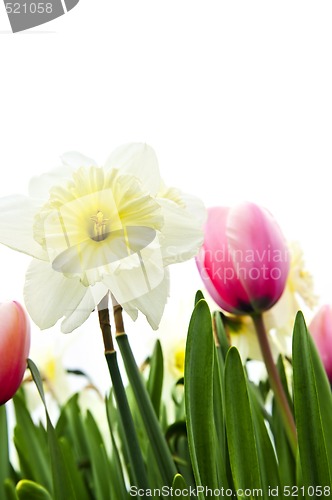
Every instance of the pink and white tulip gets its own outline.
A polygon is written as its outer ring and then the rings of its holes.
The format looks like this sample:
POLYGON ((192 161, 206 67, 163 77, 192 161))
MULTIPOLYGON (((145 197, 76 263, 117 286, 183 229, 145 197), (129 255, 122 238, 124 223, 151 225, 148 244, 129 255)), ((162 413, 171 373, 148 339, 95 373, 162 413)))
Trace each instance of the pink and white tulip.
POLYGON ((0 405, 6 403, 15 393, 18 389, 22 381, 27 364, 27 359, 30 347, 30 324, 27 315, 22 307, 19 303, 13 301, 0 304, 0 405))
POLYGON ((314 340, 329 379, 332 383, 332 305, 323 305, 318 311, 312 320, 309 326, 309 330, 314 340))
POLYGON ((268 211, 252 203, 247 202, 231 208, 227 207, 216 207, 208 209, 208 217, 205 226, 205 236, 204 243, 196 260, 198 268, 207 290, 218 305, 223 309, 234 314, 249 314, 260 313, 272 307, 279 299, 284 289, 289 269, 289 253, 284 237, 276 221, 268 211))

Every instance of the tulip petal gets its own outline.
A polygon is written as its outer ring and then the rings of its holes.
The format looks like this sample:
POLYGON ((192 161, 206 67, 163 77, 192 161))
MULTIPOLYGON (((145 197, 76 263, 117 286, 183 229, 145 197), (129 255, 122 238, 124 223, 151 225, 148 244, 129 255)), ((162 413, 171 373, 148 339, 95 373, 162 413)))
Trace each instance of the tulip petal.
POLYGON ((130 143, 122 146, 118 148, 110 155, 105 164, 105 169, 120 169, 121 173, 127 173, 133 175, 141 181, 142 188, 154 196, 158 192, 161 182, 157 158, 155 152, 151 147, 143 143, 130 143))
POLYGON ((146 317, 150 325, 155 331, 158 327, 162 317, 169 293, 169 273, 168 269, 165 269, 165 277, 159 285, 149 292, 137 298, 126 303, 121 304, 123 308, 132 319, 136 321, 137 315, 137 310, 140 310, 146 317))
POLYGON ((0 242, 9 247, 37 258, 47 260, 47 254, 34 238, 33 234, 34 218, 40 207, 39 203, 29 198, 22 195, 14 195, 0 198, 0 242))
POLYGON ((226 234, 226 227, 229 211, 229 207, 213 207, 208 210, 208 217, 205 226, 205 237, 204 244, 197 258, 198 266, 203 280, 206 287, 218 305, 226 311, 233 313, 240 314, 247 312, 252 312, 252 307, 246 291, 241 283, 236 277, 236 272, 230 250, 226 234))
POLYGON ((64 316, 69 317, 82 301, 87 291, 86 287, 82 285, 78 278, 67 278, 64 275, 53 270, 49 262, 33 260, 30 265, 27 271, 24 289, 24 298, 27 309, 33 321, 38 325, 40 329, 46 329, 52 327, 58 320, 64 316))
POLYGON ((249 298, 254 310, 260 311, 270 308, 280 297, 284 289, 289 269, 289 259, 287 247, 281 231, 275 220, 268 211, 252 203, 243 203, 231 209, 227 218, 226 233, 232 259, 239 279, 249 298))
POLYGON ((26 367, 26 361, 29 353, 30 343, 30 326, 28 318, 25 312, 20 304, 16 302, 5 302, 0 305, 0 350, 1 354, 0 373, 0 405, 4 404, 14 395, 21 383, 26 367))

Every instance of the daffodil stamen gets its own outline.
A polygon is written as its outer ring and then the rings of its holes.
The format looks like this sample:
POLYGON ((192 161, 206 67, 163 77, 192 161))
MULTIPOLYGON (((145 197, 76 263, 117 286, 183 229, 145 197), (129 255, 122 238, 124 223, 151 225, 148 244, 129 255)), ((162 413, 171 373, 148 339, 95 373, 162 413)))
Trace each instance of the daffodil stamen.
POLYGON ((106 218, 104 218, 104 215, 102 211, 98 210, 96 214, 96 215, 90 217, 90 218, 94 223, 92 239, 96 241, 102 241, 106 239, 108 232, 107 230, 106 232, 106 227, 110 220, 106 218))

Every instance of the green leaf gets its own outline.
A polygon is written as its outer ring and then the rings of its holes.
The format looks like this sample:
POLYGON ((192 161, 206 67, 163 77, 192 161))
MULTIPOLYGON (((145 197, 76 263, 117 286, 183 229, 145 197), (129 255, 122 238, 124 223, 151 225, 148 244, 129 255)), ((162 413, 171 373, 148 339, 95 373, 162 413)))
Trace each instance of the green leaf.
POLYGON ((261 487, 261 481, 252 413, 249 398, 247 383, 240 356, 236 348, 232 347, 229 351, 226 358, 225 373, 225 407, 226 427, 231 466, 235 488, 238 489, 247 489, 252 491, 261 487))
POLYGON ((179 500, 184 500, 188 498, 188 495, 184 495, 188 490, 187 484, 186 483, 182 475, 180 474, 176 474, 174 478, 172 486, 174 492, 175 491, 181 491, 185 493, 182 495, 178 494, 176 494, 176 498, 181 499, 179 500))
MULTIPOLYGON (((272 411, 272 418, 271 427, 273 434, 275 443, 276 453, 278 458, 279 468, 279 473, 281 489, 283 490, 284 486, 296 484, 296 462, 291 448, 289 444, 289 440, 286 434, 280 411, 274 399, 273 398, 272 411)), ((280 377, 290 408, 293 408, 293 402, 289 392, 286 375, 283 359, 280 355, 277 364, 280 377)))
POLYGON ((228 350, 229 350, 230 344, 224 325, 223 321, 223 317, 221 313, 218 311, 213 313, 213 321, 215 333, 217 337, 219 345, 219 348, 221 352, 223 360, 225 361, 228 350))
POLYGON ((4 498, 4 500, 18 500, 18 498, 16 488, 14 483, 13 480, 9 479, 6 479, 4 483, 4 489, 5 493, 3 498, 2 496, 1 499, 4 498))
POLYGON ((44 404, 47 424, 47 434, 52 466, 53 490, 54 500, 76 500, 77 498, 74 487, 67 469, 65 460, 64 459, 61 448, 58 441, 55 430, 51 422, 46 405, 45 400, 42 381, 38 369, 31 359, 28 360, 28 368, 29 368, 42 400, 44 404))
POLYGON ((151 359, 150 364, 150 370, 149 377, 147 383, 147 387, 151 400, 153 406, 155 410, 157 416, 159 419, 160 412, 162 392, 164 369, 163 355, 160 341, 157 340, 151 359))
POLYGON ((216 431, 216 437, 218 445, 216 447, 216 454, 218 478, 219 483, 223 485, 226 489, 229 485, 227 475, 228 449, 227 444, 224 411, 224 361, 220 346, 216 346, 215 350, 213 378, 213 399, 214 419, 216 431))
POLYGON ((151 402, 150 398, 141 374, 139 371, 126 334, 121 334, 116 337, 119 346, 126 370, 135 399, 152 449, 162 477, 165 485, 171 485, 174 476, 177 472, 169 449, 160 425, 151 402))
POLYGON ((254 425, 255 435, 257 446, 257 454, 260 468, 262 488, 267 497, 269 488, 274 488, 279 487, 279 479, 278 466, 275 453, 265 422, 264 413, 260 399, 260 393, 253 384, 249 384, 250 405, 252 410, 252 416, 254 425))
MULTIPOLYGON (((201 299, 196 305, 190 321, 186 348, 185 363, 185 399, 187 415, 188 441, 196 483, 214 489, 218 488, 216 465, 215 433, 213 403, 214 342, 212 328, 211 315, 207 303, 201 299)), ((198 498, 204 499, 204 495, 198 492, 198 498)))
POLYGON ((75 459, 74 452, 67 439, 63 437, 59 439, 59 443, 64 461, 65 461, 67 470, 70 476, 73 487, 76 495, 79 500, 89 500, 89 495, 78 465, 75 459))
POLYGON ((195 299, 195 306, 200 300, 204 300, 205 299, 203 294, 201 290, 199 290, 196 292, 195 299))
POLYGON ((22 480, 17 484, 16 489, 19 500, 53 500, 49 493, 44 487, 37 483, 29 480, 22 480))
POLYGON ((0 449, 0 498, 5 498, 4 481, 9 477, 10 469, 9 455, 8 440, 8 430, 7 421, 6 406, 2 405, 0 408, 0 444, 1 442, 0 449))
POLYGON ((88 410, 85 422, 89 448, 90 448, 90 454, 92 466, 94 489, 97 500, 103 500, 111 497, 110 490, 110 476, 109 472, 110 466, 101 434, 91 413, 88 410))
POLYGON ((324 369, 320 361, 316 350, 308 333, 302 313, 298 313, 295 323, 293 338, 294 401, 302 475, 305 488, 320 486, 331 486, 331 456, 332 408, 331 393, 324 369))
POLYGON ((34 423, 27 408, 24 400, 18 392, 13 399, 16 418, 16 426, 14 432, 14 441, 18 454, 20 465, 24 476, 44 486, 47 490, 52 491, 52 477, 50 463, 50 456, 48 448, 47 439, 44 431, 34 423))

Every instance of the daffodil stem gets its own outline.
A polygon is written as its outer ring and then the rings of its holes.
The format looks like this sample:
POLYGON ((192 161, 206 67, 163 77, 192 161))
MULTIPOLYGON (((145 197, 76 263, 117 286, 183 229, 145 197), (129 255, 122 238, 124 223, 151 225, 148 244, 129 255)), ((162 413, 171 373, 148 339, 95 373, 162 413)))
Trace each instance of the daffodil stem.
POLYGON ((109 312, 108 308, 104 309, 98 310, 99 321, 101 330, 102 332, 104 345, 105 349, 105 353, 114 351, 114 346, 111 331, 109 312))
POLYGON ((267 369, 269 381, 279 408, 289 442, 295 458, 296 457, 297 443, 297 433, 294 418, 291 410, 284 390, 281 381, 279 374, 273 359, 263 319, 262 314, 257 314, 252 317, 255 327, 264 361, 267 369))
POLYGON ((117 355, 114 349, 111 332, 108 309, 103 309, 98 311, 99 315, 100 325, 103 335, 105 350, 105 355, 108 366, 118 410, 119 412, 123 427, 125 430, 126 443, 133 477, 136 486, 145 490, 149 489, 149 484, 142 454, 134 424, 122 379, 117 360, 117 355))
POLYGON ((127 336, 124 332, 122 316, 122 308, 118 305, 114 305, 114 313, 117 333, 116 339, 119 346, 129 380, 149 439, 158 466, 165 485, 172 485, 173 480, 177 472, 171 453, 161 428, 145 384, 138 368, 128 340, 127 336))

